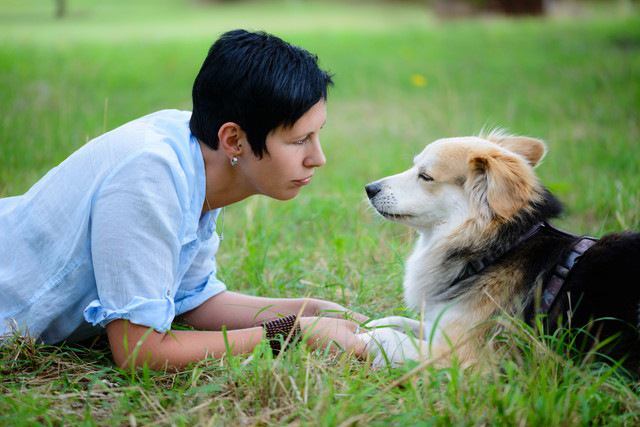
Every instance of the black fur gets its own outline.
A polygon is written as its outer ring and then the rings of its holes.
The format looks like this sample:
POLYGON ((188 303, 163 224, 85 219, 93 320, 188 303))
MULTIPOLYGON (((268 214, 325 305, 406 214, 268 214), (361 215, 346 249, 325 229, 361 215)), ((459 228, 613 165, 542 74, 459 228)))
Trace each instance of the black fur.
MULTIPOLYGON (((590 351, 596 343, 613 338, 611 343, 597 351, 615 360, 624 360, 627 367, 633 371, 638 372, 640 360, 639 310, 640 306, 640 233, 626 232, 604 236, 581 256, 568 275, 563 288, 544 323, 549 333, 561 326, 585 330, 576 342, 579 350, 590 351)), ((544 227, 528 240, 513 248, 519 238, 538 222, 546 222, 560 214, 562 210, 561 204, 548 190, 544 189, 542 200, 513 220, 503 224, 492 242, 481 248, 461 248, 448 254, 448 261, 463 260, 467 262, 499 253, 498 260, 477 275, 462 281, 447 289, 443 294, 449 300, 463 295, 478 282, 482 275, 509 266, 518 268, 524 277, 515 290, 514 296, 521 300, 520 304, 514 303, 514 310, 521 312, 527 321, 534 322, 537 297, 543 291, 535 287, 536 279, 543 278, 543 284, 548 281, 557 263, 564 259, 576 241, 576 236, 551 228, 544 227)))
MULTIPOLYGON (((550 192, 544 187, 541 192, 542 196, 538 202, 532 204, 529 209, 525 210, 510 221, 504 223, 498 230, 495 237, 487 241, 485 246, 456 248, 449 253, 446 258, 447 262, 463 261, 469 263, 476 260, 488 257, 497 258, 493 268, 506 264, 521 263, 526 275, 526 283, 535 281, 536 275, 547 268, 553 268, 554 264, 545 263, 541 264, 535 261, 536 257, 531 258, 526 255, 526 262, 522 257, 523 251, 528 251, 545 253, 549 249, 542 243, 559 243, 553 242, 539 241, 542 233, 538 233, 535 239, 531 239, 514 248, 519 239, 533 227, 541 222, 546 222, 562 213, 562 203, 550 192)), ((437 296, 443 301, 450 301, 462 295, 475 285, 476 280, 470 277, 470 280, 463 280, 443 289, 443 293, 437 296)), ((562 248, 552 244, 553 249, 551 255, 552 260, 562 252, 562 248)))
POLYGON ((486 242, 486 246, 457 248, 449 253, 446 258, 449 261, 460 259, 467 261, 484 257, 491 254, 501 253, 510 248, 518 241, 518 239, 536 224, 543 221, 547 221, 558 216, 562 213, 562 204, 553 194, 546 189, 542 189, 542 196, 540 201, 532 204, 529 210, 523 210, 521 214, 509 221, 504 223, 499 229, 496 238, 490 241, 486 242))
MULTIPOLYGON (((584 254, 571 271, 565 283, 564 292, 556 302, 556 311, 563 313, 571 312, 571 327, 576 328, 589 327, 589 333, 578 343, 587 351, 594 343, 615 336, 614 342, 604 347, 601 352, 615 359, 626 358, 626 365, 636 371, 640 360, 640 337, 638 328, 640 295, 640 233, 625 232, 604 236, 584 254)), ((552 323, 551 327, 558 326, 552 323)))

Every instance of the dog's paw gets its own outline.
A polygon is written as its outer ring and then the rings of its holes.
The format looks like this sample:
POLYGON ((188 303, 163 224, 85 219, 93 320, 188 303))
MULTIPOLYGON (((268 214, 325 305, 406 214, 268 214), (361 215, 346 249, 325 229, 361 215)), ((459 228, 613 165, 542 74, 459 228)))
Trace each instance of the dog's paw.
POLYGON ((388 328, 379 328, 368 332, 359 334, 358 337, 366 343, 365 347, 367 354, 373 356, 372 367, 377 368, 388 366, 396 367, 409 360, 417 361, 421 359, 421 355, 422 347, 427 348, 420 341, 394 329, 388 328))

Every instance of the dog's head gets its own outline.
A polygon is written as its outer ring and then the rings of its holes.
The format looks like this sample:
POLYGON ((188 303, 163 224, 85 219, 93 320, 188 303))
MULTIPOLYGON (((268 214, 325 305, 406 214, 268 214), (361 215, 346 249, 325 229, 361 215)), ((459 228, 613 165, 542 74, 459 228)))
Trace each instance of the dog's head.
POLYGON ((541 141, 533 138, 507 135, 501 132, 493 132, 485 136, 440 139, 428 145, 414 160, 413 166, 404 172, 378 180, 365 186, 371 205, 385 218, 425 231, 440 225, 458 226, 468 219, 505 222, 528 208, 541 197, 541 187, 532 169, 542 160, 546 151, 545 144, 541 141))

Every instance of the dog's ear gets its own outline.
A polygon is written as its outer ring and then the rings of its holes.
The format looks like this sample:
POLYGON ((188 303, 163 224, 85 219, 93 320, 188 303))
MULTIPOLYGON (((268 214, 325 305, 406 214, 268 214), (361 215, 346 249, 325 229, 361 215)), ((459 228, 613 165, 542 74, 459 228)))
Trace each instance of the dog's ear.
POLYGON ((493 214, 504 219, 512 218, 517 212, 528 205, 534 196, 537 180, 532 169, 520 158, 498 149, 471 152, 469 158, 469 169, 470 179, 467 180, 468 190, 478 204, 487 206, 493 214))
POLYGON ((487 139, 512 152, 520 155, 526 159, 529 164, 533 167, 537 166, 543 158, 546 153, 546 146, 544 142, 538 139, 524 136, 510 136, 498 134, 496 135, 489 135, 487 139))

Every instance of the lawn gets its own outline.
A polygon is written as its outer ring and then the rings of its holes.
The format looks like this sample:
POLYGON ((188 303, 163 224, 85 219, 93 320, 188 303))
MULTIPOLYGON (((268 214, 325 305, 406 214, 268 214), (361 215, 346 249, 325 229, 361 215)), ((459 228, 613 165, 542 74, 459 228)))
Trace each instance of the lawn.
MULTIPOLYGON (((70 15, 62 21, 53 20, 53 3, 33 0, 3 0, 0 15, 0 197, 22 194, 43 174, 92 137, 142 115, 164 108, 190 109, 191 84, 211 42, 223 31, 237 27, 268 30, 319 55, 321 66, 333 72, 336 84, 329 94, 329 118, 322 137, 328 163, 296 200, 284 203, 256 197, 225 209, 224 240, 218 256, 219 273, 230 289, 268 296, 313 296, 331 299, 374 317, 405 312, 401 296, 403 264, 414 237, 408 229, 377 219, 365 202, 363 185, 380 177, 405 169, 424 144, 441 137, 477 134, 483 128, 501 126, 514 133, 539 137, 548 143, 549 153, 538 171, 543 182, 565 202, 566 212, 555 224, 573 232, 594 235, 640 227, 640 11, 633 8, 592 6, 576 17, 511 20, 490 17, 442 22, 422 7, 405 3, 383 4, 295 1, 212 4, 196 0, 70 1, 70 15)), ((0 425, 64 424, 343 425, 513 425, 640 424, 638 383, 616 370, 575 358, 551 337, 539 337, 518 322, 510 323, 502 339, 514 345, 485 371, 430 368, 405 376, 412 367, 373 371, 367 363, 299 349, 276 362, 258 352, 253 359, 208 360, 179 373, 117 370, 102 341, 91 347, 38 345, 24 340, 0 348, 0 425)))

